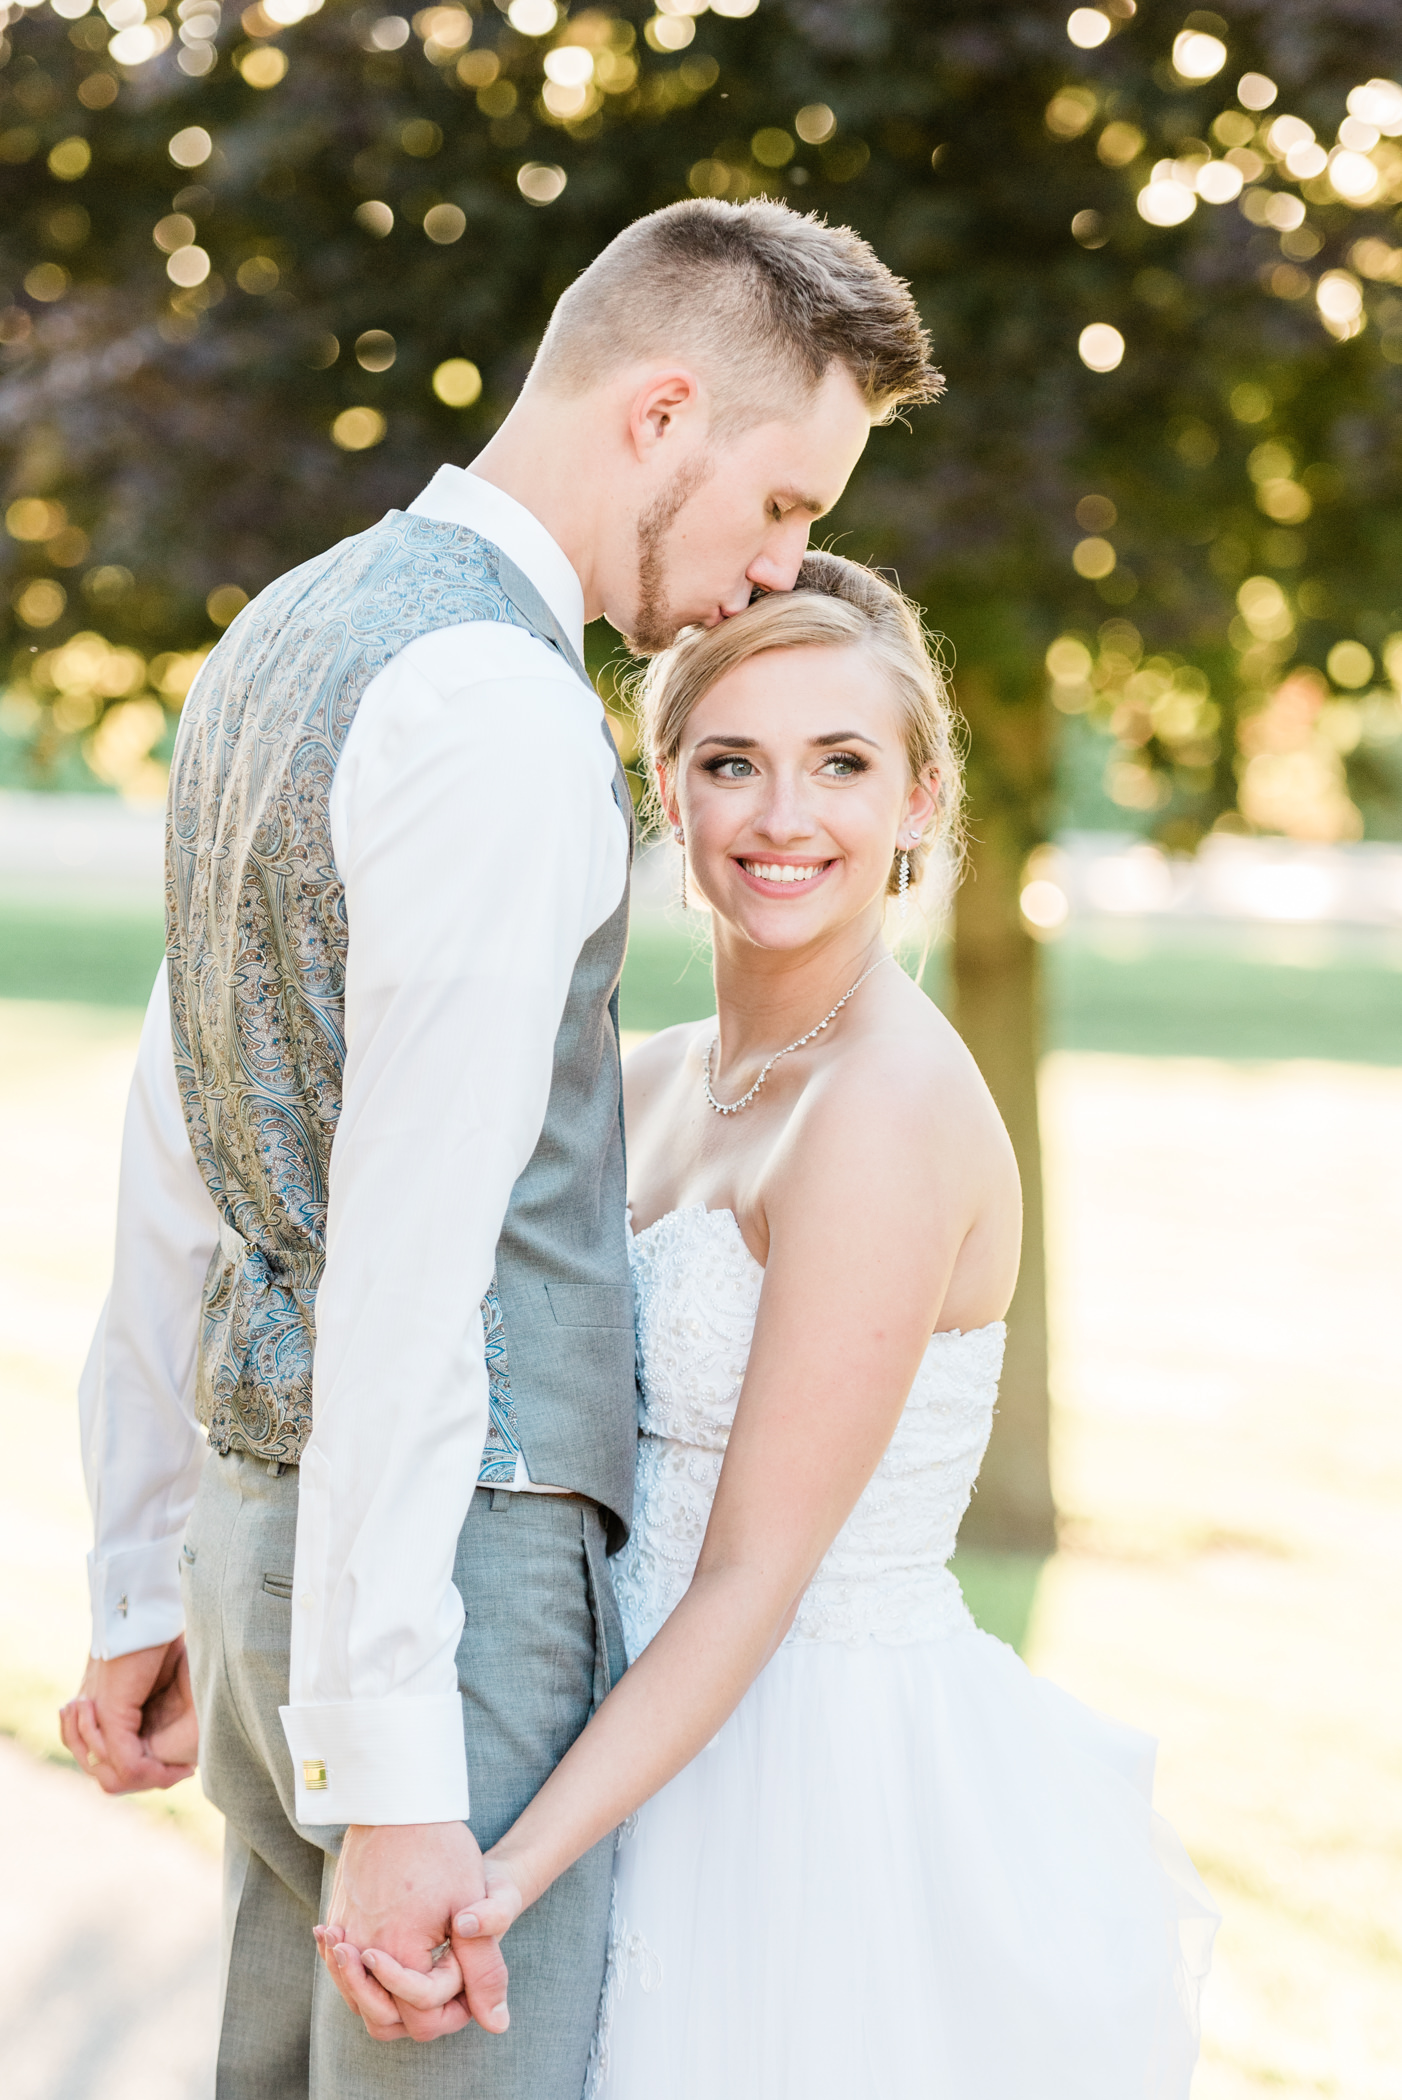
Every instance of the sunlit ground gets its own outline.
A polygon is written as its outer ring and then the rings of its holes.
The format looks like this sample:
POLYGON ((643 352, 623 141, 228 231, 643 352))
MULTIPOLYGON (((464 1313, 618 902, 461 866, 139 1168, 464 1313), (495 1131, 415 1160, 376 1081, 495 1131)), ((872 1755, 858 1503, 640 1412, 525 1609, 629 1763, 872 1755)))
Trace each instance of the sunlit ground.
MULTIPOLYGON (((1336 1064, 1249 1065, 1060 1051, 1044 1067, 1057 1391, 1056 1463, 1067 1545, 1042 1575, 1027 1642, 1033 1666, 1161 1738, 1160 1796, 1226 1911, 1195 2100, 1397 2100, 1402 2090, 1402 1807, 1396 1776, 1402 1725, 1402 1439, 1395 1304, 1402 1207, 1402 1071, 1336 1064)), ((42 1757, 59 1757, 52 1710, 75 1684, 85 1643, 85 1518, 72 1393, 110 1258, 118 1122, 138 1024, 132 1012, 15 1001, 0 1004, 0 1539, 0 1726, 42 1757)), ((190 1784, 149 1805, 204 1847, 217 1842, 217 1820, 190 1784)))

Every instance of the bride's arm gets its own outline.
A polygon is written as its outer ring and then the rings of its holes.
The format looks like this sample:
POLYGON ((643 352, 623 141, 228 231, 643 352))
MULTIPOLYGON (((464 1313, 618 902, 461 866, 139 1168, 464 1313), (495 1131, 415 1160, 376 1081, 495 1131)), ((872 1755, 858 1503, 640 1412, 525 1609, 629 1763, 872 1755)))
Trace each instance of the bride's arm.
MULTIPOLYGON (((751 1354, 708 1528, 693 1580, 682 1602, 613 1691, 532 1802, 489 1855, 504 1876, 499 1899, 474 1906, 480 1931, 500 1933, 515 1914, 512 1882, 524 1905, 670 1779, 715 1735, 782 1639, 802 1594, 873 1472, 896 1426, 993 1166, 983 1103, 950 1103, 947 1071, 934 1087, 903 1050, 867 1052, 806 1102, 766 1200, 770 1251, 751 1354)), ((994 1299, 1010 1292, 1016 1264, 1016 1226, 994 1232, 994 1299)))

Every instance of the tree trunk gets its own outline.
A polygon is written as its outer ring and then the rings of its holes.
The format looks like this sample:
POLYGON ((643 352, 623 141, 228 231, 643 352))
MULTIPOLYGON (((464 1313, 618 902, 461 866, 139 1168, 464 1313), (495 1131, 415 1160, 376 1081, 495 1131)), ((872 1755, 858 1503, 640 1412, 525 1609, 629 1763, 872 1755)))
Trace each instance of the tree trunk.
POLYGON ((1046 1292, 1041 1158, 1036 1084, 1040 1031, 1040 951, 1023 927, 1018 900, 1024 849, 1021 827, 1011 813, 991 812, 976 820, 981 839, 970 846, 969 867, 956 906, 953 969, 956 1025, 979 1066, 1011 1134, 1022 1179, 1024 1221, 1020 1277, 1008 1316, 1007 1350, 993 1435, 960 1542, 987 1549, 1045 1554, 1055 1548, 1055 1515, 1050 1483, 1046 1292))

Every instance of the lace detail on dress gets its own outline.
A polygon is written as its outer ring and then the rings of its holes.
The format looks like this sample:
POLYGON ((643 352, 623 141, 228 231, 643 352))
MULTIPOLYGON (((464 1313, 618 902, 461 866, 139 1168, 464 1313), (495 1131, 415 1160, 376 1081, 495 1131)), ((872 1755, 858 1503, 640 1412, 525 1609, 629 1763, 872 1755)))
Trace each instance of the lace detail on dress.
MULTIPOLYGON (((661 1989, 663 1979, 662 1962, 640 1934, 630 1929, 627 1920, 619 1916, 616 1885, 611 1898, 605 1970, 596 2029, 592 2042, 583 2100, 596 2100, 603 2090, 610 2066, 610 2046, 613 2027, 626 1988, 635 1975, 639 1988, 648 1993, 661 1989)), ((619 1837, 630 1834, 625 1826, 619 1837)))
MULTIPOLYGON (((630 1660, 645 1647, 684 1595, 699 1555, 747 1362, 764 1277, 731 1213, 697 1206, 665 1215, 631 1241, 638 1320, 640 1435, 633 1535, 613 1567, 630 1660)), ((932 1336, 896 1431, 867 1488, 813 1580, 785 1641, 910 1642, 942 1636, 972 1624, 948 1562, 990 1433, 1004 1338, 1001 1322, 973 1331, 932 1336)))

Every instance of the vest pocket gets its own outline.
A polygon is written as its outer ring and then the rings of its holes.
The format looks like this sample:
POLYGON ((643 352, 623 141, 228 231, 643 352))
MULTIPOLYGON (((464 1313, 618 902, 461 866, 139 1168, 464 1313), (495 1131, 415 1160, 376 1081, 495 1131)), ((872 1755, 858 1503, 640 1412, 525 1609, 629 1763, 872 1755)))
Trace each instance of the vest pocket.
POLYGON ((550 1282, 544 1286, 555 1323, 562 1327, 632 1328, 634 1321, 633 1291, 627 1286, 550 1282))
POLYGON ((293 1580, 291 1576, 284 1576, 273 1573, 264 1573, 262 1587, 265 1593, 285 1601, 291 1601, 293 1593, 293 1580))

